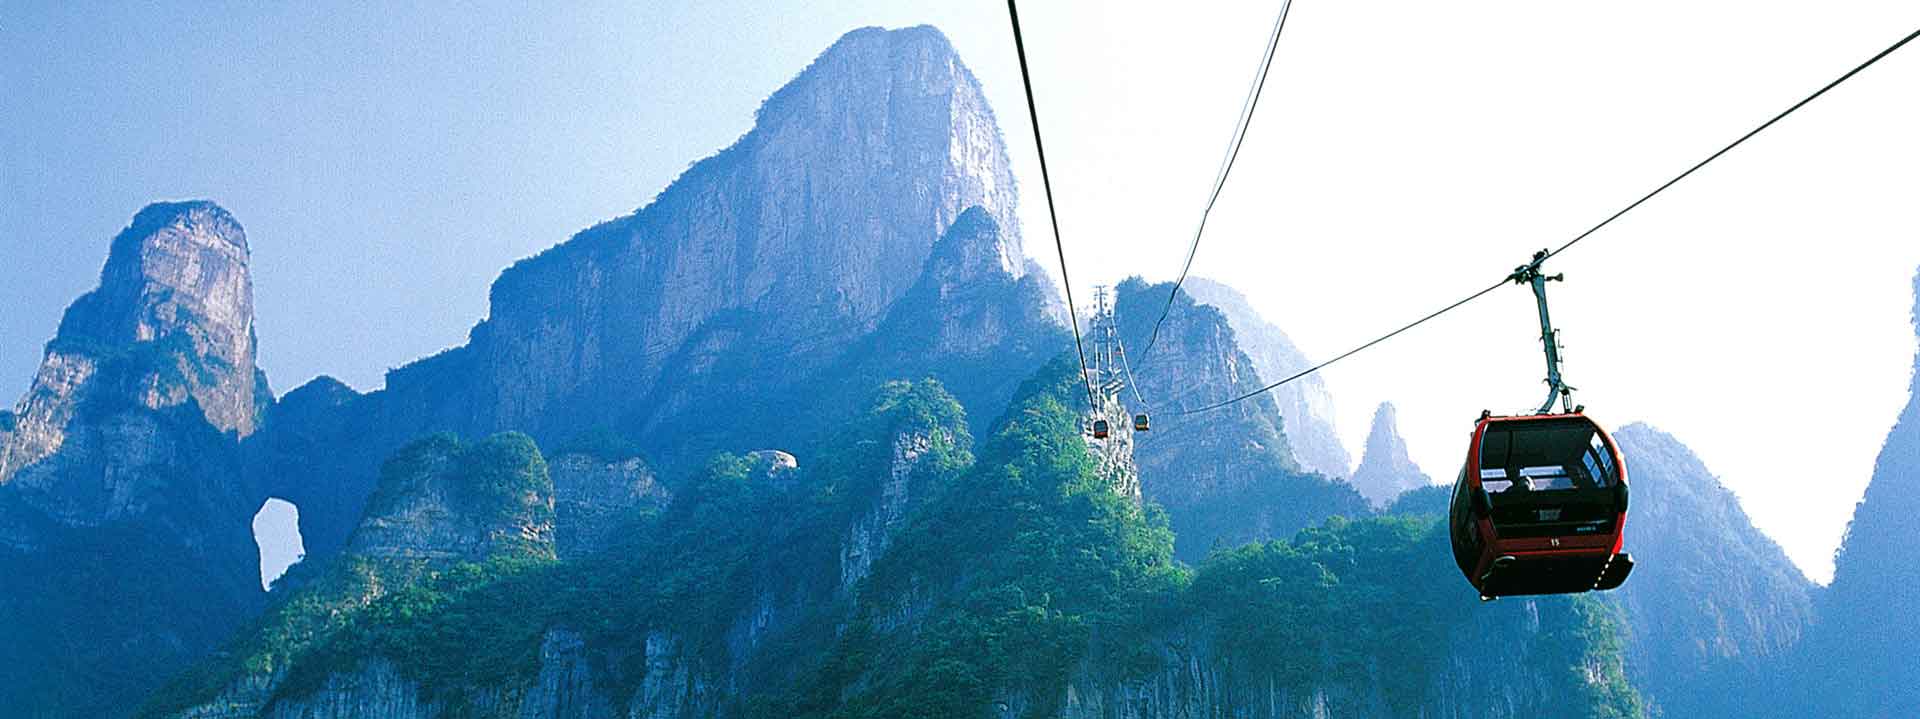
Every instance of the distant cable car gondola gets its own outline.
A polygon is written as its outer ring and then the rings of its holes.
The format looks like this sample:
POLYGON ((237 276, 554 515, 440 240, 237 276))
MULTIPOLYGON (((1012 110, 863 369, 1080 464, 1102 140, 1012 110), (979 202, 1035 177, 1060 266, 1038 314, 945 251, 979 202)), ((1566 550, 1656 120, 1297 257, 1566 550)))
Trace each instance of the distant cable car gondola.
POLYGON ((1146 413, 1135 414, 1133 421, 1133 429, 1137 432, 1144 432, 1150 430, 1149 417, 1146 413))
POLYGON ((1107 421, 1103 419, 1094 420, 1092 433, 1094 438, 1099 439, 1103 439, 1109 437, 1109 425, 1107 421))
POLYGON ((1603 428, 1571 404, 1572 388, 1561 378, 1558 337, 1550 324, 1544 283, 1562 279, 1538 272, 1548 254, 1544 250, 1509 276, 1514 282, 1530 284, 1536 297, 1548 369, 1549 398, 1535 415, 1494 416, 1484 411, 1476 423, 1466 457, 1450 502, 1448 529, 1457 565, 1484 600, 1510 595, 1555 594, 1614 589, 1623 583, 1634 565, 1630 556, 1621 552, 1628 501, 1626 464, 1617 446, 1603 428), (1556 401, 1562 404, 1561 412, 1552 411, 1556 401))

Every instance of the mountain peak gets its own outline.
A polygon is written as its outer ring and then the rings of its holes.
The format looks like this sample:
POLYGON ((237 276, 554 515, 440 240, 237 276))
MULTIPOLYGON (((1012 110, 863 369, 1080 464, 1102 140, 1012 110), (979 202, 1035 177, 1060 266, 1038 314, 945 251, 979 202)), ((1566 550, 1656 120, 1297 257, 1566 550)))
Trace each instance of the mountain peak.
POLYGON ((73 303, 63 318, 57 335, 64 339, 86 339, 115 346, 153 339, 191 323, 216 326, 228 332, 251 333, 252 297, 248 268, 249 250, 243 228, 226 210, 209 201, 152 203, 138 212, 128 226, 113 239, 98 288, 73 303))
MULTIPOLYGON (((1016 192, 1006 148, 980 85, 937 29, 918 27, 899 30, 865 28, 849 32, 761 105, 753 128, 731 146, 693 165, 649 204, 630 216, 605 222, 507 270, 493 285, 490 318, 475 331, 472 352, 459 351, 489 376, 479 384, 473 431, 518 427, 544 433, 547 417, 573 418, 592 407, 555 405, 580 398, 628 400, 672 412, 680 410, 688 373, 702 375, 767 332, 791 338, 791 327, 808 328, 794 352, 820 361, 874 328, 916 283, 937 242, 973 206, 996 226, 989 260, 1015 279, 1026 273, 1016 219, 1016 192)), ((601 418, 597 421, 631 420, 643 432, 650 417, 601 418)))
POLYGON ((100 361, 145 345, 158 350, 157 365, 174 364, 179 373, 160 366, 127 368, 139 375, 172 375, 172 382, 147 376, 137 381, 143 404, 156 409, 195 400, 210 423, 222 430, 250 434, 256 418, 253 312, 248 243, 243 228, 226 210, 209 201, 153 203, 136 214, 129 226, 114 238, 97 288, 75 301, 68 309, 48 350, 86 355, 100 361))
POLYGON ((254 431, 262 380, 255 367, 252 289, 245 232, 229 213, 210 201, 153 203, 137 213, 127 227, 115 236, 97 288, 76 299, 67 309, 30 390, 16 407, 11 428, 0 435, 0 481, 59 450, 83 400, 98 400, 105 406, 139 406, 157 410, 193 404, 214 428, 244 436, 254 431))
POLYGON ((1411 460, 1404 440, 1397 432, 1397 411, 1390 402, 1382 402, 1376 410, 1361 462, 1350 482, 1376 507, 1388 506, 1401 492, 1429 485, 1431 479, 1411 460))
POLYGON ((988 274, 998 272, 1017 278, 1021 275, 1023 259, 1016 244, 1011 244, 995 219, 980 206, 972 206, 961 212, 943 236, 933 246, 925 272, 941 287, 942 297, 961 287, 984 281, 988 274))

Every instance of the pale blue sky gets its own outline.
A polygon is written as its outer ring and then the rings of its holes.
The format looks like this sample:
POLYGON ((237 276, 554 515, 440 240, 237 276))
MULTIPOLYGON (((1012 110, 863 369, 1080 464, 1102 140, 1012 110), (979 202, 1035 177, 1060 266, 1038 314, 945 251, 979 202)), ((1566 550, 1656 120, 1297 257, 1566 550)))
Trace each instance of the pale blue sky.
MULTIPOLYGON (((943 29, 981 80, 1014 156, 1029 253, 1054 269, 1002 2, 727 2, 568 4, 552 11, 433 3, 365 10, 348 4, 200 4, 169 9, 74 3, 0 3, 0 352, 0 396, 19 396, 66 304, 93 285, 110 237, 150 200, 205 196, 226 205, 247 228, 253 249, 261 362, 281 393, 323 371, 372 390, 386 369, 463 341, 501 267, 646 202, 680 171, 746 132, 758 103, 848 29, 930 23, 943 29)), ((1903 0, 1808 3, 1699 0, 1594 4, 1401 0, 1298 0, 1240 166, 1217 211, 1194 271, 1235 285, 1313 356, 1325 357, 1480 287, 1539 248, 1567 239, 1920 24, 1920 7, 1903 0)), ((1913 355, 1911 279, 1919 260, 1920 48, 1911 46, 1556 261, 1555 315, 1566 334, 1569 377, 1604 422, 1648 421, 1690 444, 1809 575, 1821 580, 1905 392, 1913 355)), ((1132 274, 1168 280, 1176 270, 1279 2, 1033 2, 1024 14, 1076 290, 1132 274)), ((1537 401, 1539 361, 1524 291, 1496 295, 1329 371, 1344 441, 1357 453, 1375 402, 1393 400, 1414 458, 1437 480, 1451 479, 1466 421, 1484 407, 1512 411, 1537 401)))

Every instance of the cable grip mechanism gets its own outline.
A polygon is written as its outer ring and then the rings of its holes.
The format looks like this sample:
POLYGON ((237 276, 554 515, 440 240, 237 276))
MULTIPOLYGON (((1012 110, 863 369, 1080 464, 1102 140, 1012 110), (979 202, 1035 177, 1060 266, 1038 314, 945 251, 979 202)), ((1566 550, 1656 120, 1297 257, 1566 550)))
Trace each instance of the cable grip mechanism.
POLYGON ((1570 413, 1577 411, 1571 399, 1574 388, 1566 383, 1561 370, 1562 360, 1560 356, 1561 345, 1558 333, 1552 326, 1546 292, 1546 283, 1550 281, 1564 281, 1564 274, 1545 275, 1541 270, 1542 265, 1552 255, 1544 249, 1535 254, 1529 263, 1516 267, 1507 279, 1515 283, 1530 285, 1536 299, 1541 333, 1540 337, 1545 354, 1548 374, 1545 381, 1549 386, 1549 393, 1537 413, 1550 414, 1556 401, 1561 403, 1563 411, 1570 413))

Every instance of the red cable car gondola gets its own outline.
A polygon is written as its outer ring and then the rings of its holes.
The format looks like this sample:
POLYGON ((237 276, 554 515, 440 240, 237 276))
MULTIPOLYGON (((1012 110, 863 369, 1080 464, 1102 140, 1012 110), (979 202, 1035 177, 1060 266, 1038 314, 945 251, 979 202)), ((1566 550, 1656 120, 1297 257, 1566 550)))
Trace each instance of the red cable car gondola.
POLYGON ((1628 501, 1628 484, 1624 457, 1605 430, 1571 403, 1571 390, 1560 374, 1559 342, 1548 313, 1545 282, 1563 279, 1538 271, 1549 254, 1543 250, 1529 264, 1516 268, 1509 280, 1530 285, 1536 297, 1548 372, 1549 397, 1535 415, 1497 416, 1481 412, 1450 502, 1448 529, 1457 565, 1484 600, 1510 595, 1559 594, 1620 587, 1634 566, 1631 556, 1621 552, 1628 501), (1559 413, 1552 411, 1557 400, 1563 407, 1559 413))
POLYGON ((1451 503, 1449 529, 1457 565, 1483 597, 1568 593, 1613 589, 1625 580, 1633 565, 1630 556, 1620 552, 1628 501, 1627 469, 1619 450, 1605 430, 1581 413, 1505 417, 1485 415, 1478 421, 1451 503))

